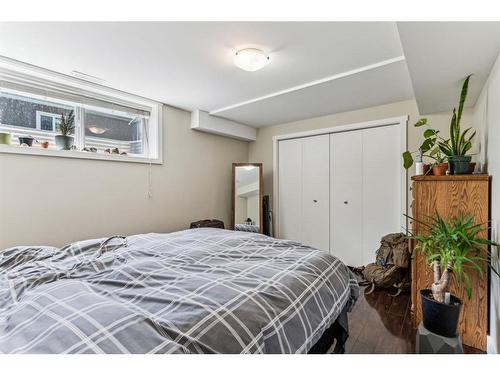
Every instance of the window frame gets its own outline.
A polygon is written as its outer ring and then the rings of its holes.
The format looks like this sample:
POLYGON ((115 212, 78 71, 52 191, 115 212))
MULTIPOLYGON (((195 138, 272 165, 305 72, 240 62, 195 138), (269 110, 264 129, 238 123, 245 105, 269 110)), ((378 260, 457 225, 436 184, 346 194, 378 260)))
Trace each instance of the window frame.
POLYGON ((36 129, 42 131, 52 132, 55 133, 56 131, 56 119, 60 119, 63 117, 59 114, 58 114, 36 110, 36 129), (52 130, 46 130, 41 128, 41 117, 43 116, 52 118, 52 130))
MULTIPOLYGON (((79 150, 68 150, 46 149, 38 147, 21 147, 14 145, 0 145, 0 153, 84 159, 128 162, 148 164, 163 164, 163 107, 162 103, 69 76, 6 58, 0 57, 0 91, 16 93, 20 95, 36 99, 49 100, 75 107, 75 145, 79 150), (92 109, 92 105, 82 105, 74 101, 67 101, 47 95, 43 97, 34 93, 2 88, 1 81, 17 83, 21 81, 23 86, 29 87, 31 83, 48 87, 54 92, 60 91, 75 96, 79 96, 114 104, 142 110, 146 108, 150 114, 143 131, 147 128, 147 141, 143 137, 144 156, 137 156, 95 153, 80 150, 84 148, 85 138, 84 109, 92 109)), ((54 131, 41 130, 40 115, 44 111, 36 111, 36 130, 52 134, 56 132, 55 118, 53 121, 54 131)), ((48 113, 46 115, 54 118, 57 114, 48 113)), ((95 106, 96 111, 103 110, 99 106, 95 106)), ((8 128, 9 124, 0 124, 8 128)))

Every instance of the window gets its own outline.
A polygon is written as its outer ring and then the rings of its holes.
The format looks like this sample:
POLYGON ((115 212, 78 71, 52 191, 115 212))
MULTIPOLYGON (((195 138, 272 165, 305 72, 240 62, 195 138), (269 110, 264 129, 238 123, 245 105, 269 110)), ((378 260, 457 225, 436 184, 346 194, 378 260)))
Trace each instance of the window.
POLYGON ((46 77, 41 78, 39 70, 37 75, 31 76, 8 70, 0 69, 0 132, 11 134, 11 146, 0 145, 0 152, 19 153, 54 156, 162 163, 161 136, 161 104, 125 93, 85 82, 85 90, 81 89, 82 81, 64 76, 64 84, 58 76, 58 81, 50 80, 46 77), (59 125, 63 116, 67 117, 70 113, 74 114, 74 122, 73 145, 71 150, 59 150, 54 137, 60 133, 59 125), (32 147, 20 146, 19 137, 33 137, 32 147), (90 91, 87 86, 92 86, 94 90, 90 91))
POLYGON ((146 148, 145 140, 143 136, 144 132, 143 126, 147 120, 143 117, 132 114, 124 113, 108 113, 92 110, 85 110, 84 116, 85 132, 85 148, 94 148, 101 151, 109 150, 116 153, 131 155, 144 155, 146 148))
POLYGON ((50 113, 36 110, 36 128, 39 130, 54 132, 57 130, 57 126, 60 122, 61 118, 61 114, 50 113))

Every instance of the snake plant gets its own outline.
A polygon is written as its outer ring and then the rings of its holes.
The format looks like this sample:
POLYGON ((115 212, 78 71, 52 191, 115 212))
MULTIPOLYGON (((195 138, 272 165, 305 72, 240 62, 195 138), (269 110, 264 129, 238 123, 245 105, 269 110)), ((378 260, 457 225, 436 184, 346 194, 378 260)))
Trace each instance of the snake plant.
POLYGON ((458 111, 458 113, 454 107, 452 117, 449 129, 450 135, 449 139, 438 141, 439 147, 443 153, 449 157, 458 156, 465 156, 472 147, 472 141, 476 134, 476 131, 472 131, 471 126, 463 131, 462 132, 460 123, 461 121, 464 105, 467 97, 469 80, 472 75, 468 75, 465 80, 462 87, 458 111))
MULTIPOLYGON (((465 78, 461 91, 458 111, 454 107, 449 129, 450 135, 448 139, 442 137, 439 130, 428 128, 423 132, 424 140, 418 151, 411 152, 406 150, 402 155, 404 168, 409 169, 413 164, 413 154, 420 153, 420 155, 428 157, 436 161, 436 156, 440 153, 444 154, 447 158, 451 158, 455 156, 464 156, 472 147, 472 141, 477 133, 470 128, 461 131, 461 121, 464 105, 467 97, 470 75, 465 78)), ((428 126, 428 122, 427 118, 421 118, 413 125, 416 127, 428 126)))

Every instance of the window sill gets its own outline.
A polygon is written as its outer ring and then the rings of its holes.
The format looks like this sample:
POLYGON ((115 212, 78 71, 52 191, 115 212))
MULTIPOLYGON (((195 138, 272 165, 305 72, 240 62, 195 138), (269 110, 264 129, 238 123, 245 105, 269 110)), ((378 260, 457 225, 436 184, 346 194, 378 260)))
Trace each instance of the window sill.
POLYGON ((101 160, 119 162, 141 163, 144 164, 163 164, 162 159, 150 159, 142 157, 134 157, 125 155, 107 154, 94 153, 83 151, 44 149, 40 147, 32 146, 34 147, 24 147, 12 145, 6 145, 0 144, 0 153, 27 155, 36 156, 57 157, 96 160, 101 160))

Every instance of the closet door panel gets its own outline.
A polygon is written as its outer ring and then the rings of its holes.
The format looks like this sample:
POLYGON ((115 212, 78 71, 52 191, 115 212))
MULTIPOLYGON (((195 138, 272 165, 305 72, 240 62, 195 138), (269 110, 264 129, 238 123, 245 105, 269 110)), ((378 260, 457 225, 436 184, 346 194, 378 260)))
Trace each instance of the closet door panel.
POLYGON ((362 247, 362 131, 352 131, 341 133, 330 134, 330 253, 337 257, 349 266, 359 266, 363 264, 362 247))
POLYGON ((319 136, 307 137, 302 139, 302 240, 305 244, 329 252, 329 141, 329 135, 321 135, 319 136))
POLYGON ((401 194, 402 190, 401 181, 401 155, 400 146, 401 138, 399 126, 388 126, 363 130, 363 204, 363 248, 364 264, 375 261, 375 251, 379 247, 381 237, 386 234, 401 231, 401 194))
POLYGON ((278 160, 279 164, 278 177, 279 191, 278 210, 279 214, 278 221, 278 232, 280 238, 301 241, 301 226, 302 210, 301 206, 302 202, 302 143, 301 139, 292 139, 290 140, 279 141, 279 149, 278 160))

